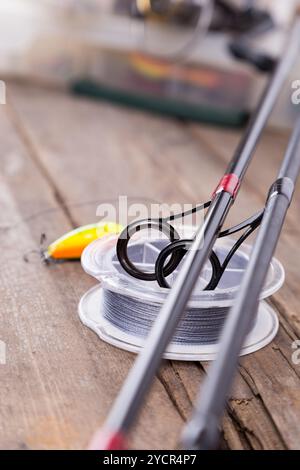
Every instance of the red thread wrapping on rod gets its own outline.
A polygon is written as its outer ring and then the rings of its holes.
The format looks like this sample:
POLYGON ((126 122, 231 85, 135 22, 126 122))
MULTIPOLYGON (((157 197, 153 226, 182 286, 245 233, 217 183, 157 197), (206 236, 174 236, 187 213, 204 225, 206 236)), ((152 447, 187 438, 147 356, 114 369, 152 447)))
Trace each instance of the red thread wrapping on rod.
POLYGON ((237 193, 240 186, 240 181, 237 175, 233 173, 229 174, 227 174, 223 176, 215 190, 212 195, 212 200, 218 193, 223 192, 227 192, 235 199, 237 193))
POLYGON ((99 430, 93 437, 88 447, 88 450, 126 450, 126 442, 124 437, 121 433, 115 432, 117 433, 111 433, 104 430, 99 430))

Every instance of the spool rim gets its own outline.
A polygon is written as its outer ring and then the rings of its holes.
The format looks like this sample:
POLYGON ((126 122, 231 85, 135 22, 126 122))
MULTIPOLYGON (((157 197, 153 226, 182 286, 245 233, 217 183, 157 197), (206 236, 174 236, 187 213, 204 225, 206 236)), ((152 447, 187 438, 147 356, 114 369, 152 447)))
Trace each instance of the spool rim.
MULTIPOLYGON (((79 303, 78 312, 82 323, 92 330, 105 342, 118 348, 135 353, 139 353, 142 348, 144 339, 127 334, 109 324, 102 314, 101 307, 101 301, 102 287, 98 284, 84 294, 79 303)), ((261 349, 266 346, 273 340, 277 333, 279 326, 279 322, 275 310, 263 299, 260 303, 256 321, 254 326, 248 335, 240 354, 242 356, 252 353, 261 349)), ((218 343, 207 345, 184 345, 170 344, 164 355, 164 358, 173 360, 194 361, 207 361, 214 360, 218 351, 218 343)))

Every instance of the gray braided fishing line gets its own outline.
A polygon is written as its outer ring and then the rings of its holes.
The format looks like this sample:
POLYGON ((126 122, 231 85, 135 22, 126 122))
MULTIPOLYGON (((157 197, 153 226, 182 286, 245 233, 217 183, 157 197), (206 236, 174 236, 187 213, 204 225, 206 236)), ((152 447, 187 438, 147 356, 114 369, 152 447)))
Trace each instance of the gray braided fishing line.
MULTIPOLYGON (((161 308, 160 304, 139 301, 138 299, 123 295, 110 290, 103 289, 103 314, 107 321, 125 333, 144 338, 146 337, 161 308)), ((229 311, 228 307, 218 308, 188 308, 183 318, 179 324, 172 341, 173 344, 190 345, 202 345, 213 344, 217 342, 226 318, 229 311)))
MULTIPOLYGON (((110 289, 103 286, 102 307, 103 316, 109 323, 124 333, 140 338, 145 338, 148 334, 161 309, 161 303, 147 299, 139 299, 135 296, 120 293, 118 289, 110 289)), ((209 345, 217 343, 222 329, 230 309, 230 306, 198 306, 194 303, 193 307, 188 307, 183 317, 176 330, 171 343, 177 345, 189 346, 202 345, 209 345)), ((148 243, 146 254, 149 262, 153 262, 157 255, 156 249, 161 249, 165 242, 154 240, 150 246, 148 243)), ((236 285, 239 281, 234 273, 229 270, 224 273, 220 286, 224 288, 236 285)), ((244 256, 237 253, 233 258, 230 264, 231 268, 236 268, 244 269, 247 262, 244 256)), ((136 259, 143 262, 145 258, 145 254, 143 246, 137 244, 132 246, 132 256, 136 259)), ((220 259, 224 259, 227 250, 222 249, 216 249, 220 259)), ((122 270, 117 260, 113 258, 117 271, 122 270)), ((240 278, 241 271, 238 275, 240 278)))

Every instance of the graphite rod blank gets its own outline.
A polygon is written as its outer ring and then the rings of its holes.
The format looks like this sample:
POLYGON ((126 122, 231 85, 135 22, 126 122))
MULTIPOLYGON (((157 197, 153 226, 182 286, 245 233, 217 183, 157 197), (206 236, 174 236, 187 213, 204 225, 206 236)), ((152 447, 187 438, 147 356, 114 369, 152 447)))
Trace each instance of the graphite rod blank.
POLYGON ((211 449, 216 446, 218 438, 218 427, 238 362, 238 357, 254 314, 256 313, 260 294, 279 238, 286 214, 293 194, 294 186, 300 170, 300 118, 297 123, 291 138, 275 184, 271 187, 264 214, 254 247, 250 256, 250 260, 243 276, 240 290, 234 305, 231 309, 222 334, 218 356, 212 365, 208 377, 204 383, 197 399, 194 413, 192 418, 185 428, 182 438, 183 447, 187 449, 211 449))

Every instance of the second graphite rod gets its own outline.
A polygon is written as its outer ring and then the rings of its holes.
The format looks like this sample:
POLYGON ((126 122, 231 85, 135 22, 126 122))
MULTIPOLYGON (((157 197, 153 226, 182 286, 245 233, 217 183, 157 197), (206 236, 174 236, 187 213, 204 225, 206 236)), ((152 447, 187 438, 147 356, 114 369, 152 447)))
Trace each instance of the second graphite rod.
POLYGON ((268 272, 269 268, 293 194, 295 185, 300 172, 300 118, 299 118, 292 135, 276 181, 270 189, 263 218, 258 233, 241 285, 239 292, 225 324, 219 345, 219 352, 199 393, 192 418, 186 426, 182 438, 182 444, 185 449, 194 449, 205 450, 214 449, 218 445, 219 425, 238 363, 239 354, 254 316, 258 309, 259 297, 268 272))
MULTIPOLYGON (((149 389, 160 364, 163 355, 174 334, 176 328, 185 311, 186 306, 199 276, 209 256, 226 217, 233 202, 236 191, 229 190, 221 185, 215 193, 211 204, 208 210, 203 224, 197 231, 191 250, 187 253, 183 265, 169 294, 146 340, 143 348, 135 362, 117 398, 102 430, 95 435, 90 445, 90 449, 97 449, 108 450, 126 447, 126 436, 136 417, 145 396, 149 389)), ((283 55, 266 87, 261 100, 249 124, 246 132, 224 176, 233 175, 240 185, 251 160, 259 138, 262 132, 296 56, 298 42, 300 35, 300 21, 296 20, 283 55)))

